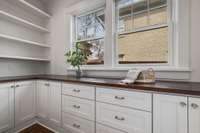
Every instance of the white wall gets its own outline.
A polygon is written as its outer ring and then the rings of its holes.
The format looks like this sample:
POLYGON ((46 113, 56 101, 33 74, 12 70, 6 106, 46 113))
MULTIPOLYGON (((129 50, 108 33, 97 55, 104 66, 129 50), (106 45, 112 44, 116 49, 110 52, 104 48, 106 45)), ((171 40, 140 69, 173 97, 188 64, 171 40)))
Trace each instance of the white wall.
POLYGON ((4 59, 0 59, 0 77, 9 76, 15 76, 28 75, 45 74, 46 70, 45 64, 42 65, 41 63, 31 62, 24 61, 10 60, 4 59))
MULTIPOLYGON (((52 33, 49 40, 52 44, 54 44, 53 48, 52 55, 51 74, 67 74, 67 69, 70 66, 66 65, 64 56, 63 56, 65 52, 65 49, 69 47, 69 43, 70 43, 69 39, 70 33, 69 34, 70 29, 67 26, 69 22, 70 21, 67 21, 66 13, 64 13, 68 10, 67 5, 69 6, 71 4, 70 1, 64 0, 57 0, 50 4, 49 9, 52 13, 53 14, 53 18, 51 22, 49 24, 52 33)), ((200 48, 199 44, 200 26, 199 27, 200 19, 199 13, 200 11, 200 1, 198 0, 191 0, 191 17, 190 21, 191 25, 191 38, 190 42, 191 48, 190 54, 191 52, 190 60, 191 58, 191 65, 192 71, 190 75, 189 74, 191 81, 196 81, 200 82, 200 62, 198 58, 199 58, 200 54, 199 50, 200 48)), ((115 71, 111 73, 108 72, 110 71, 90 71, 86 73, 89 75, 97 75, 104 76, 109 74, 114 76, 123 76, 125 75, 125 71, 115 71)), ((168 72, 163 72, 162 75, 168 75, 168 72)), ((178 74, 173 72, 171 76, 175 76, 178 74)), ((68 74, 72 72, 68 71, 68 74)), ((188 76, 188 73, 187 75, 184 76, 188 76)), ((180 73, 182 72, 177 72, 180 73)))
POLYGON ((69 35, 69 30, 67 27, 68 24, 69 26, 69 21, 67 21, 66 16, 66 9, 71 5, 81 0, 52 0, 49 5, 49 11, 52 15, 52 19, 49 21, 49 25, 48 25, 51 32, 52 33, 48 36, 48 40, 51 45, 52 43, 51 58, 50 72, 54 74, 67 74, 67 68, 66 61, 64 56, 67 46, 69 46, 69 44, 68 44, 70 37, 69 39, 70 33, 69 35))
POLYGON ((199 26, 200 22, 200 0, 191 0, 191 61, 192 71, 193 69, 191 76, 191 80, 194 81, 198 81, 199 83, 200 79, 200 24, 199 26))

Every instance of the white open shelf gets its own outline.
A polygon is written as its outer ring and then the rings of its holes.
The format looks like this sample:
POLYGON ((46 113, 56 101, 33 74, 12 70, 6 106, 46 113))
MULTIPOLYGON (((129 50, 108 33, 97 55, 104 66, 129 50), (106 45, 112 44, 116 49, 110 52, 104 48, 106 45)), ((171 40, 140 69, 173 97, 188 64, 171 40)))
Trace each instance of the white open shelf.
POLYGON ((23 39, 19 38, 6 35, 2 34, 0 34, 0 38, 9 40, 23 43, 27 44, 36 45, 41 47, 50 48, 50 46, 48 46, 48 45, 36 42, 23 39))
POLYGON ((24 0, 16 0, 19 4, 28 10, 30 10, 30 11, 35 13, 35 14, 45 18, 51 18, 51 15, 38 8, 30 3, 24 0))
POLYGON ((27 57, 15 56, 14 56, 0 55, 0 59, 10 59, 21 60, 34 61, 46 62, 50 62, 50 59, 36 58, 27 57))
POLYGON ((47 32, 48 34, 49 30, 48 29, 38 25, 32 23, 26 20, 20 18, 8 13, 1 10, 0 11, 0 17, 2 17, 8 20, 13 22, 27 27, 33 29, 37 30, 41 32, 47 32))

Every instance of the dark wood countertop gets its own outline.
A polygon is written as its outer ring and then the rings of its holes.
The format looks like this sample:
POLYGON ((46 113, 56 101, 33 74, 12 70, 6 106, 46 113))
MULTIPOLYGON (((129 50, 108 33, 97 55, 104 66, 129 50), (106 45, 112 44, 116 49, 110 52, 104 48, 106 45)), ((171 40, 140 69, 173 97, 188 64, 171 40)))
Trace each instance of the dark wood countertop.
POLYGON ((128 84, 130 85, 120 83, 120 79, 116 79, 100 78, 95 78, 85 77, 78 79, 72 76, 52 75, 32 75, 30 76, 26 76, 6 77, 1 77, 0 79, 0 83, 11 82, 17 81, 32 80, 37 79, 46 80, 59 81, 73 83, 77 83, 93 85, 104 86, 111 87, 115 87, 118 89, 126 89, 131 91, 132 90, 137 90, 150 91, 166 93, 173 93, 178 94, 193 95, 200 96, 200 83, 188 82, 183 82, 163 81, 158 81, 154 84, 143 84, 139 83, 133 84, 128 84))

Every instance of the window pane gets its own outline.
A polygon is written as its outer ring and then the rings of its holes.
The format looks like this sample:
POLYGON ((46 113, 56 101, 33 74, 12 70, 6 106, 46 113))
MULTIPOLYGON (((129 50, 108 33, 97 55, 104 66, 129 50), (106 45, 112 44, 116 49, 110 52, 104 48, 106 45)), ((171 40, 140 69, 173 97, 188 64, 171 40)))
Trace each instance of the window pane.
POLYGON ((134 28, 140 28, 144 27, 148 25, 148 7, 147 0, 136 0, 134 3, 133 8, 134 8, 133 12, 134 16, 134 28))
POLYGON ((85 29, 86 23, 86 17, 80 17, 78 18, 77 19, 77 40, 81 40, 86 38, 86 27, 85 29))
POLYGON ((99 37, 104 37, 105 25, 105 17, 104 10, 99 10, 101 11, 98 11, 85 15, 78 17, 77 18, 77 38, 75 39, 80 40, 89 39, 99 37))
POLYGON ((96 20, 95 18, 96 23, 95 30, 95 37, 103 37, 104 36, 105 26, 105 14, 101 12, 96 14, 96 20))
POLYGON ((80 43, 81 47, 81 48, 88 56, 87 64, 95 65, 98 64, 104 64, 104 44, 105 20, 105 16, 104 9, 100 10, 98 10, 90 13, 88 14, 86 13, 85 15, 79 16, 76 17, 77 22, 76 27, 76 37, 74 43, 75 45, 78 41, 80 43))
POLYGON ((119 62, 120 64, 135 63, 167 63, 168 61, 168 28, 159 28, 161 29, 156 29, 152 30, 139 32, 127 34, 128 35, 120 35, 118 38, 118 56, 119 62))
POLYGON ((119 18, 118 23, 118 30, 119 32, 123 32, 132 30, 133 22, 131 14, 132 16, 132 7, 133 3, 132 0, 121 0, 117 2, 117 10, 119 18))
POLYGON ((88 57, 87 64, 103 64, 104 62, 104 39, 97 39, 99 40, 85 41, 80 43, 81 45, 81 49, 85 51, 85 54, 86 52, 88 56, 89 55, 88 57))
POLYGON ((153 25, 163 23, 167 23, 167 5, 166 7, 167 1, 165 0, 150 0, 150 24, 153 25))

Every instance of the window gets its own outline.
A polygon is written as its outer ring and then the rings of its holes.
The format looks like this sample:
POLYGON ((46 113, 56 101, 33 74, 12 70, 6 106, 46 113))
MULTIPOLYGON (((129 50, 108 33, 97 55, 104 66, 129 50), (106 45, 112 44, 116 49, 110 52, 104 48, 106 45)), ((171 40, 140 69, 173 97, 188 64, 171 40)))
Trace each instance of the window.
POLYGON ((117 46, 116 52, 117 60, 118 64, 129 64, 148 63, 152 64, 156 63, 160 63, 167 64, 169 61, 169 40, 168 36, 169 26, 168 22, 170 22, 168 19, 168 4, 167 0, 116 0, 116 9, 117 31, 117 46))
POLYGON ((104 64, 104 45, 105 19, 104 9, 100 9, 98 10, 89 12, 89 13, 79 16, 75 16, 75 23, 76 21, 75 27, 76 31, 75 35, 75 39, 74 43, 75 43, 79 42, 81 46, 82 50, 83 50, 89 55, 86 64, 89 65, 93 65, 104 64))

